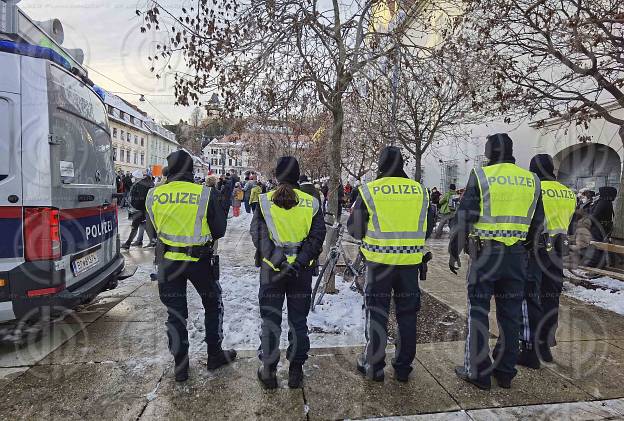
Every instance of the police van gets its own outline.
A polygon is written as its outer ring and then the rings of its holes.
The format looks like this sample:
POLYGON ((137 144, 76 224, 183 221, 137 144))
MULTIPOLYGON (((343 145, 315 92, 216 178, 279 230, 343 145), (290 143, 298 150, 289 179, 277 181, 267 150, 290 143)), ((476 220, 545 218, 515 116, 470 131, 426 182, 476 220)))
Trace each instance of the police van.
POLYGON ((62 47, 62 25, 56 20, 39 24, 32 21, 12 2, 0 1, 0 322, 41 319, 43 313, 54 314, 88 301, 103 290, 115 287, 125 265, 119 247, 115 181, 110 131, 102 91, 95 87, 78 61, 62 47))

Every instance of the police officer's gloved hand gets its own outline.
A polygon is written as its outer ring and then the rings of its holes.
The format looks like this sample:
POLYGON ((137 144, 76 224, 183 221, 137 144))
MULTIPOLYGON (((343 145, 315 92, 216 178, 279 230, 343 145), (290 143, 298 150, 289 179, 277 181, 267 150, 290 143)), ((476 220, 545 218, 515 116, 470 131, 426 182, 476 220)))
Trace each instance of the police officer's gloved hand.
POLYGON ((451 272, 457 275, 458 274, 458 270, 461 266, 461 262, 458 256, 454 256, 452 254, 449 258, 449 268, 451 272))
POLYGON ((300 263, 296 261, 292 263, 287 262, 289 261, 285 261, 281 264, 280 269, 281 273, 286 276, 293 277, 297 277, 301 268, 301 267, 300 263))

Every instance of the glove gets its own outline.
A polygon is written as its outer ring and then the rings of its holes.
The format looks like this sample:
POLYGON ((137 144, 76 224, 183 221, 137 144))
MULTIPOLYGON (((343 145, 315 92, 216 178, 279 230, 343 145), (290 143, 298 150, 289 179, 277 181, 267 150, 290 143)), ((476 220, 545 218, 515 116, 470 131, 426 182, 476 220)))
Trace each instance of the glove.
POLYGON ((461 266, 461 262, 458 256, 455 256, 451 255, 449 259, 449 268, 451 272, 457 275, 458 274, 458 270, 461 266))
POLYGON ((289 261, 284 261, 280 266, 280 273, 288 277, 297 277, 301 268, 301 264, 296 261, 292 263, 287 262, 289 261))

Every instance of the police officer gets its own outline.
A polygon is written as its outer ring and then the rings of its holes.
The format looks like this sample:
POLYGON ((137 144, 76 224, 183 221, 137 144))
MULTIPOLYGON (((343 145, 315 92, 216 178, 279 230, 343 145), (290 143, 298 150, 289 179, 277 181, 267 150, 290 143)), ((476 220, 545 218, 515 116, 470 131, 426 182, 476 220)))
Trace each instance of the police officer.
POLYGON ((538 154, 530 161, 530 170, 540 178, 545 218, 542 233, 537 239, 531 251, 528 268, 528 281, 525 288, 525 298, 523 304, 523 328, 521 334, 521 350, 518 360, 518 364, 535 369, 540 369, 540 359, 546 362, 552 362, 553 358, 550 349, 555 343, 555 336, 558 320, 559 301, 563 283, 563 256, 568 244, 567 233, 575 211, 576 197, 573 191, 555 180, 553 158, 546 154, 538 154))
POLYGON ((278 159, 274 174, 278 182, 276 189, 260 196, 259 207, 255 210, 250 231, 256 250, 257 264, 260 268, 259 304, 262 321, 259 357, 262 363, 258 370, 258 378, 266 389, 277 389, 276 369, 280 358, 279 344, 280 340, 283 302, 286 297, 289 325, 287 357, 290 363, 288 385, 291 389, 301 387, 303 379, 302 367, 307 359, 310 346, 307 323, 311 302, 312 278, 312 263, 320 254, 326 231, 319 201, 315 198, 299 189, 298 184, 300 173, 299 164, 295 158, 288 156, 278 159))
POLYGON ((367 262, 367 275, 365 287, 366 338, 367 344, 364 353, 358 356, 356 363, 358 371, 374 381, 384 381, 385 351, 387 340, 387 325, 391 297, 393 291, 398 327, 395 357, 392 362, 397 380, 403 382, 408 381, 416 351, 416 331, 417 313, 420 308, 419 270, 423 259, 425 240, 431 233, 433 226, 433 211, 429 211, 429 199, 427 191, 421 184, 408 178, 403 168, 404 163, 399 147, 385 147, 379 158, 377 179, 361 186, 348 221, 348 231, 354 238, 362 240, 361 250, 367 262))
POLYGON ((528 247, 538 235, 544 218, 539 178, 534 174, 516 165, 513 155, 513 142, 507 134, 497 134, 488 137, 485 148, 485 154, 489 161, 488 165, 472 171, 462 200, 456 214, 457 223, 454 227, 449 245, 449 267, 455 273, 459 263, 460 250, 465 249, 472 259, 468 273, 468 330, 465 347, 464 366, 456 367, 455 372, 458 377, 482 389, 490 389, 492 375, 500 387, 511 388, 511 382, 517 371, 515 367, 518 356, 523 297, 527 273, 528 247), (493 295, 495 299, 497 320, 500 332, 493 354, 494 363, 489 354, 489 320, 490 300, 493 295))
POLYGON ((223 334, 222 330, 223 310, 220 285, 218 281, 218 261, 212 253, 212 242, 224 236, 226 229, 226 216, 221 207, 214 189, 193 183, 193 158, 186 151, 176 151, 168 156, 168 182, 156 187, 149 192, 146 205, 150 221, 157 235, 158 243, 156 252, 159 259, 158 273, 157 275, 160 299, 167 306, 168 317, 166 324, 169 349, 174 357, 176 381, 187 381, 189 368, 188 351, 189 344, 186 323, 188 316, 186 293, 187 281, 191 282, 201 298, 205 313, 205 326, 208 357, 207 368, 211 371, 231 362, 236 356, 236 351, 222 349, 223 334))

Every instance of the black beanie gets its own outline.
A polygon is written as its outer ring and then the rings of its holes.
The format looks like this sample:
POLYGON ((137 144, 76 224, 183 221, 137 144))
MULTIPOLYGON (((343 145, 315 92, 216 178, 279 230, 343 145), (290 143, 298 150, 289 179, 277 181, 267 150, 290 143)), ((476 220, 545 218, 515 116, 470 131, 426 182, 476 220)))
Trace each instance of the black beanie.
POLYGON ((508 161, 513 160, 513 142, 507 133, 498 133, 487 137, 487 141, 485 147, 485 156, 491 161, 499 162, 500 161, 508 161))
POLYGON ((274 173, 276 178, 278 182, 283 183, 287 183, 293 185, 297 185, 299 180, 300 175, 300 171, 299 164, 296 158, 289 156, 283 156, 278 159, 275 169, 274 173))
POLYGON ((189 153, 183 150, 179 150, 172 153, 167 157, 168 167, 168 176, 171 177, 182 174, 187 173, 193 173, 193 160, 189 153))
POLYGON ((534 173, 538 176, 540 180, 548 180, 555 181, 554 169, 554 165, 553 160, 551 156, 547 154, 538 154, 532 158, 530 163, 529 170, 534 173))
POLYGON ((378 163, 378 174, 381 176, 392 176, 407 177, 403 171, 404 163, 400 148, 393 146, 387 146, 381 151, 378 163))

